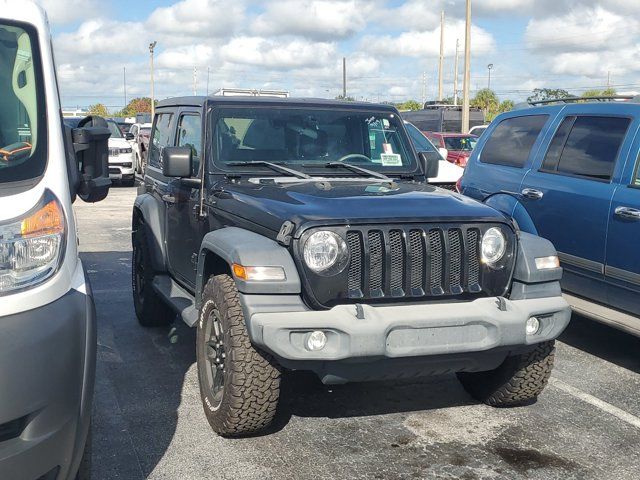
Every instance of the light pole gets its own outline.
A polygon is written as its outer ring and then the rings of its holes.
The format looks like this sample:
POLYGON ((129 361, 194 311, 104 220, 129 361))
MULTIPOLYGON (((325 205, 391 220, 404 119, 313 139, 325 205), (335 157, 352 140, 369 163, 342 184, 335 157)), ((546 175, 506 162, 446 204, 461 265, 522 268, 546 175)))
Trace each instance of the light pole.
POLYGON ((470 92, 470 69, 471 61, 470 57, 471 53, 471 0, 466 0, 465 43, 465 58, 464 69, 463 92, 463 103, 461 129, 461 133, 468 133, 469 127, 469 118, 470 100, 469 96, 470 92))
POLYGON ((155 114, 155 104, 154 81, 154 50, 158 42, 154 41, 149 45, 150 56, 150 60, 151 82, 151 121, 153 122, 155 114))
POLYGON ((487 65, 488 71, 488 88, 490 91, 491 87, 491 70, 493 69, 494 65, 491 63, 487 65))

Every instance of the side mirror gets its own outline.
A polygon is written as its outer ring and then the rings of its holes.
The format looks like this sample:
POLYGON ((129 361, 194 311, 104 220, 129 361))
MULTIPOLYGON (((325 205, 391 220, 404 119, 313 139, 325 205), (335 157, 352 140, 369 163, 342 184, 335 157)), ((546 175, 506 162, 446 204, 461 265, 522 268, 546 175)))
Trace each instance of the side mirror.
POLYGON ((108 140, 111 135, 107 123, 103 118, 96 116, 89 116, 80 121, 77 128, 67 130, 68 139, 70 136, 77 167, 78 177, 75 183, 77 194, 84 201, 90 203, 98 202, 106 198, 111 184, 108 167, 108 140))
POLYGON ((424 168, 426 178, 437 178, 439 171, 439 164, 441 160, 440 155, 433 152, 420 152, 419 156, 424 168))
POLYGON ((447 149, 443 147, 439 147, 438 150, 443 159, 446 160, 448 156, 448 151, 447 149))
POLYGON ((134 140, 135 137, 133 133, 125 133, 125 138, 127 141, 134 140))
POLYGON ((164 177, 189 178, 192 174, 192 166, 193 160, 191 147, 186 146, 182 147, 165 147, 162 152, 162 169, 164 177))

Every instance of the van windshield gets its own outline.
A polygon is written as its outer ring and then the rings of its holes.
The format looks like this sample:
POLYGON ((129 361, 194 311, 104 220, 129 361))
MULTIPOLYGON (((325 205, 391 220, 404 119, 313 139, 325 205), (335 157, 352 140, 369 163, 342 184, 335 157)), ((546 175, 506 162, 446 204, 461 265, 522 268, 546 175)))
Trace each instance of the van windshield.
MULTIPOLYGON (((260 108, 230 107, 218 109, 214 133, 215 163, 224 170, 239 170, 247 162, 268 162, 281 164, 305 171, 322 169, 332 162, 342 162, 387 174, 413 172, 419 168, 401 120, 396 113, 386 111, 327 108, 291 106, 278 108, 260 108)), ((344 175, 345 171, 341 170, 339 174, 344 175)))
POLYGON ((46 163, 45 145, 46 133, 41 69, 36 37, 33 28, 20 24, 15 24, 2 20, 0 24, 0 183, 21 181, 37 178, 43 174, 46 163))

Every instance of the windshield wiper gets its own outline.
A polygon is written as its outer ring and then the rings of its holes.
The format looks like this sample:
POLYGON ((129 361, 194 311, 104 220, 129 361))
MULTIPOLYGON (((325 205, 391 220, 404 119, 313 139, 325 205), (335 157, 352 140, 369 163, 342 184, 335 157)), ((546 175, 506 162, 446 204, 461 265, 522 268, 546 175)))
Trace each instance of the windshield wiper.
POLYGON ((324 168, 339 168, 341 167, 347 169, 365 176, 369 176, 387 181, 391 181, 393 180, 383 174, 370 170, 350 164, 341 162, 331 162, 324 164, 324 168))
POLYGON ((225 165, 230 166, 256 166, 267 167, 276 172, 293 176, 302 179, 308 179, 312 178, 312 177, 302 172, 277 164, 265 161, 237 161, 235 162, 230 162, 225 165))

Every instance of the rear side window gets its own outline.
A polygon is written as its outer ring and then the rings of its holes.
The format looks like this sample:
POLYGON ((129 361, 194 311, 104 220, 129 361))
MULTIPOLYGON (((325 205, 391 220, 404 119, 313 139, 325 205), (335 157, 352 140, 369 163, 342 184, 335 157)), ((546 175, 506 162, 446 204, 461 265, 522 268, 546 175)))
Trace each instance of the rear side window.
POLYGON ((532 147, 548 119, 548 115, 531 115, 527 116, 509 118, 501 121, 492 133, 485 145, 481 153, 481 163, 501 165, 513 167, 523 167, 529 157, 532 147))
POLYGON ((149 154, 149 164, 155 167, 161 168, 161 153, 163 148, 170 145, 170 142, 172 138, 171 122, 173 114, 171 113, 161 113, 156 115, 156 121, 154 125, 149 154))
POLYGON ((593 179, 609 181, 612 175, 618 153, 631 121, 627 118, 598 116, 572 116, 564 119, 554 137, 544 160, 542 170, 547 172, 581 176, 593 179))

